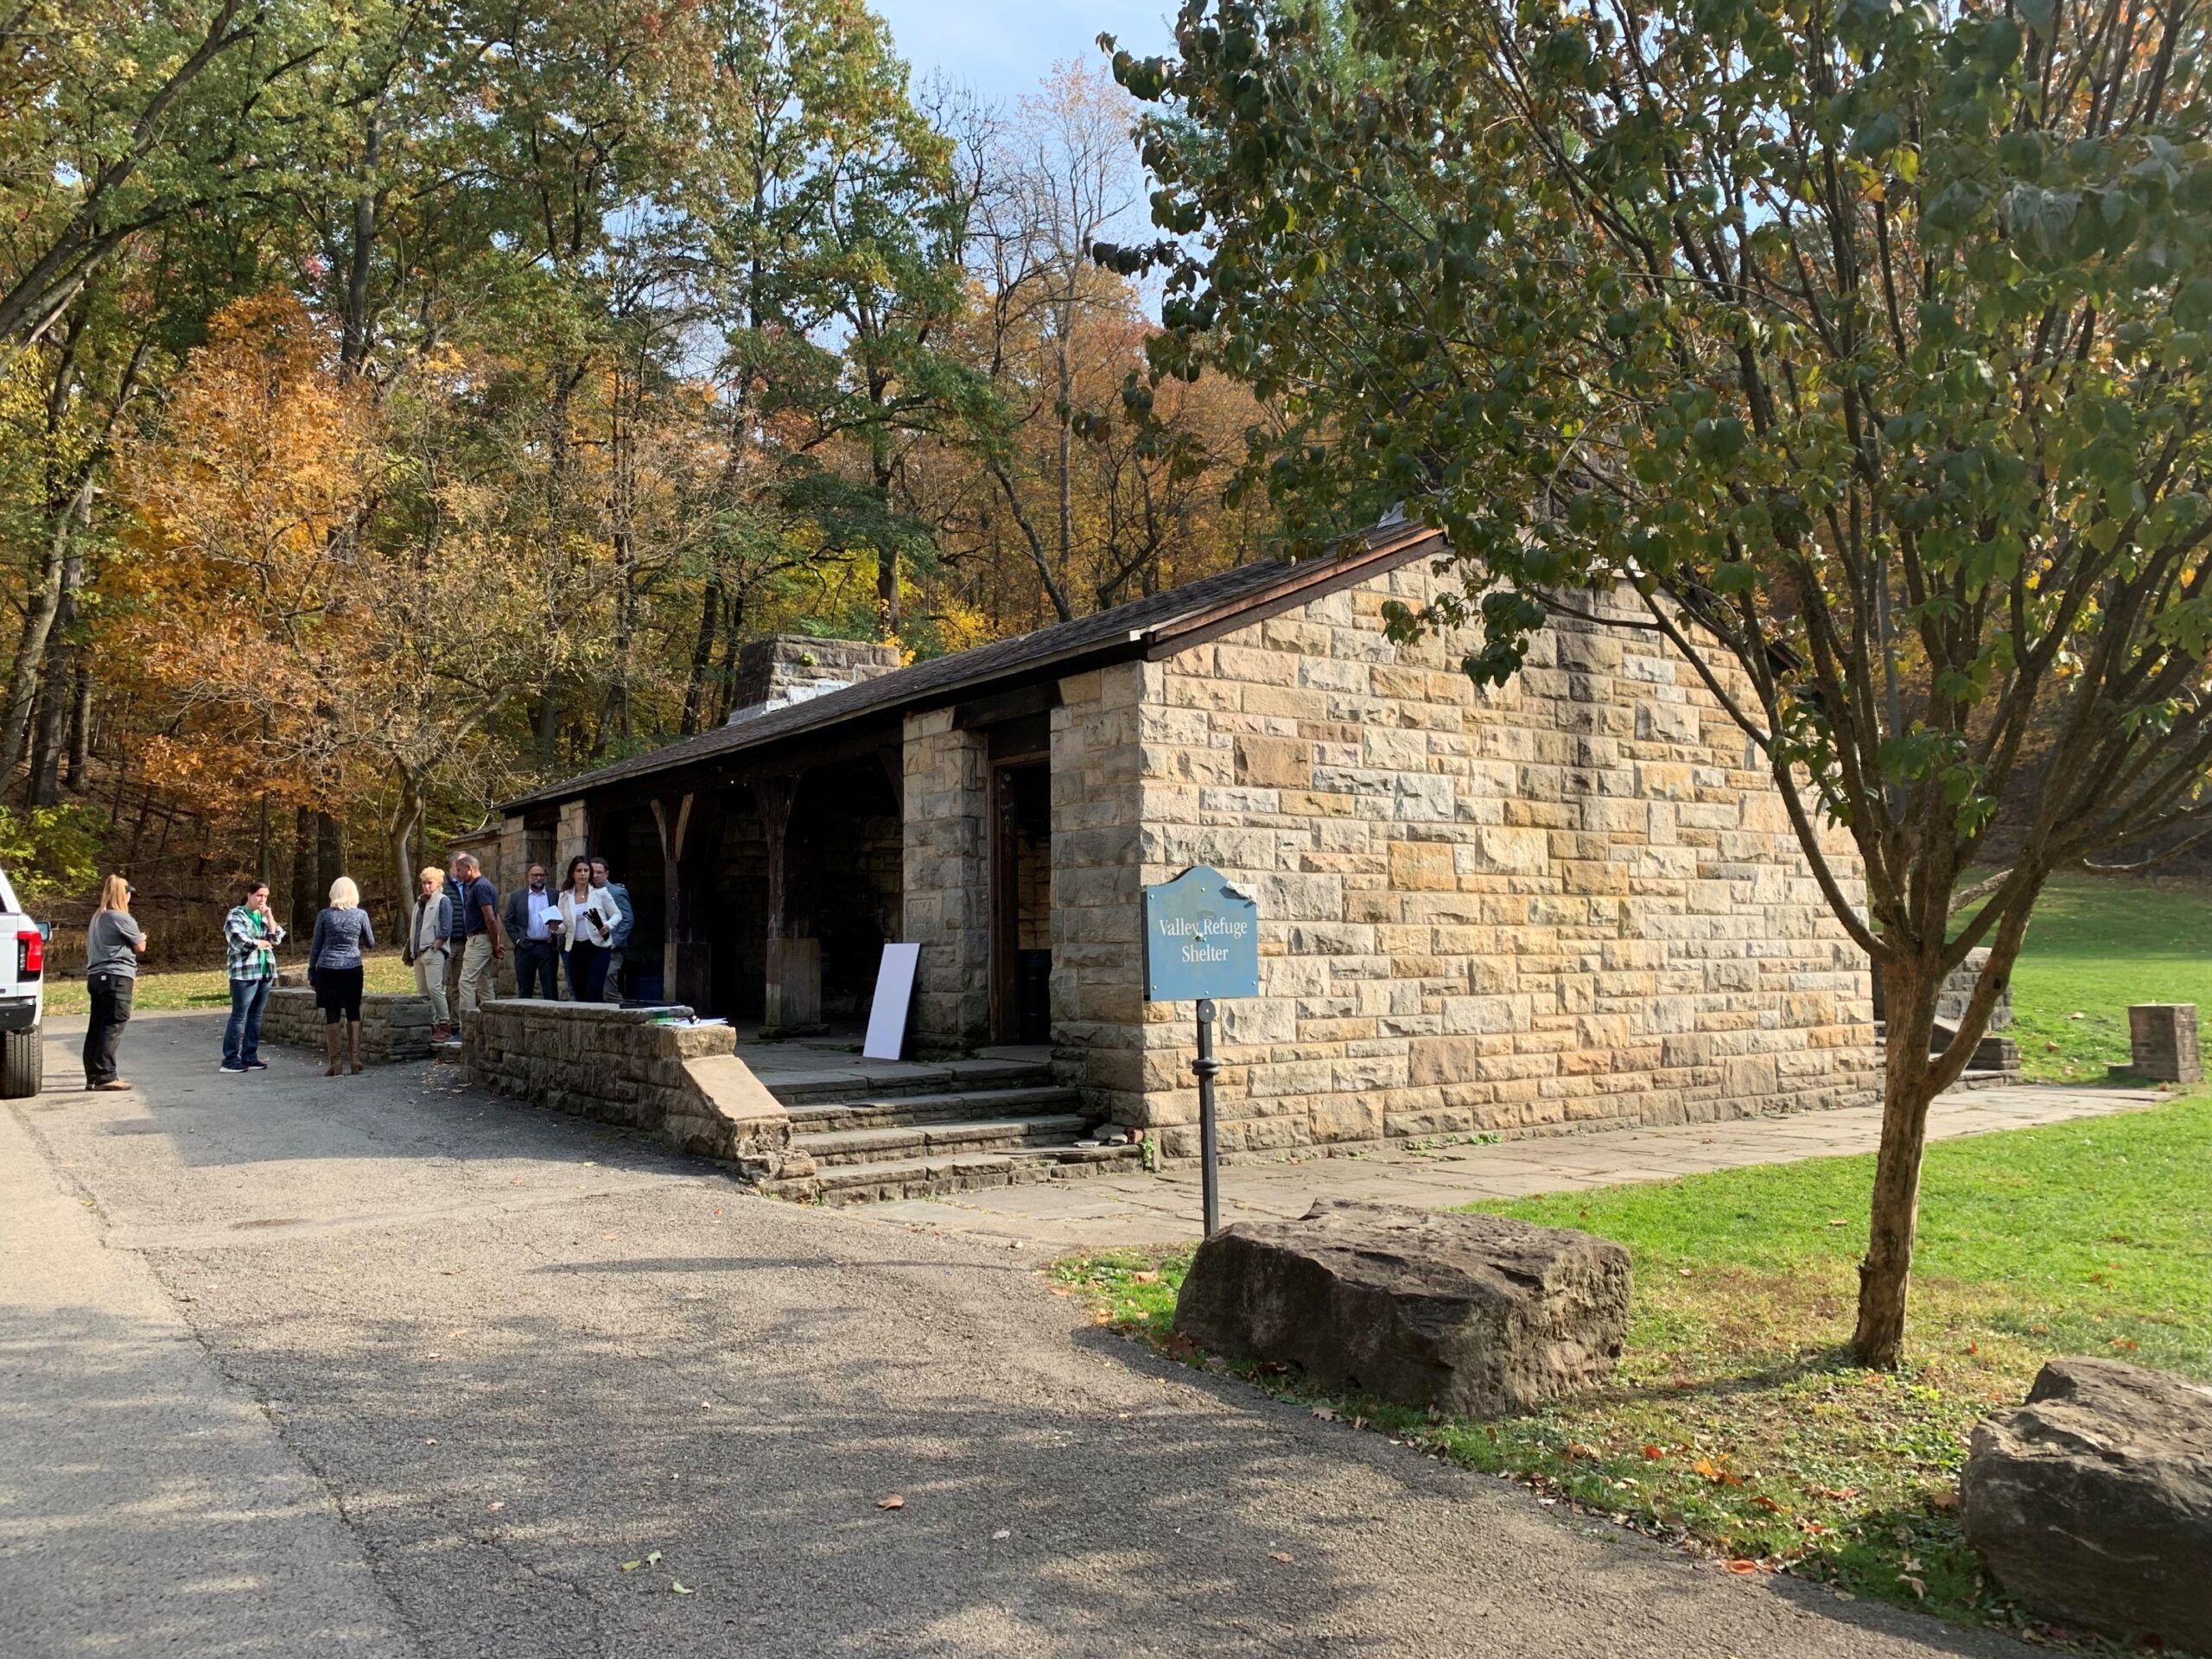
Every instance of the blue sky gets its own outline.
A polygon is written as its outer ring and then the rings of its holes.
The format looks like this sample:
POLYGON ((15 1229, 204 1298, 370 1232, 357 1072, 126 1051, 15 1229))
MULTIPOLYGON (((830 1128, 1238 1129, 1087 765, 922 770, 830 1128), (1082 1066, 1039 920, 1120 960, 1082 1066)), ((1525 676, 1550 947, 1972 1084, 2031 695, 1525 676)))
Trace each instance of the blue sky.
POLYGON ((1094 40, 1101 31, 1114 33, 1123 46, 1141 55, 1168 49, 1177 0, 873 0, 873 7, 888 23, 918 84, 935 70, 993 101, 1007 103, 1034 89, 1056 61, 1077 60, 1093 64, 1103 63, 1094 40))

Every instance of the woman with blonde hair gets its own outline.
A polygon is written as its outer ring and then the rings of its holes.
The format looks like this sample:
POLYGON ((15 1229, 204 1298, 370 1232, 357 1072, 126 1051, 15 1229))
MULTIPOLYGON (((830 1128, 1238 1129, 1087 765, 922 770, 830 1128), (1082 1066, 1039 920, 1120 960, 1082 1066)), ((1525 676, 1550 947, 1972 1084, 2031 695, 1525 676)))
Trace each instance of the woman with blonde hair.
POLYGON ((139 958, 148 948, 145 935, 128 910, 136 891, 120 874, 110 874, 102 885, 100 903, 87 925, 86 969, 91 1014, 82 1053, 88 1090, 118 1091, 130 1086, 117 1076, 117 1053, 122 1030, 130 1016, 139 958))
POLYGON ((443 1040, 450 1033, 450 1016, 445 986, 449 953, 449 936, 454 918, 454 901, 446 891, 445 874, 435 866, 426 866, 418 874, 418 893, 403 960, 413 968, 417 992, 431 1003, 433 1040, 443 1040))
POLYGON ((331 886, 328 906, 318 914, 310 945, 308 970, 326 1021, 327 1076, 340 1075, 341 1047, 339 1022, 344 1021, 344 1050, 355 1076, 360 1074, 359 1023, 365 972, 364 952, 376 944, 367 913, 359 907, 359 888, 351 879, 341 875, 331 886))

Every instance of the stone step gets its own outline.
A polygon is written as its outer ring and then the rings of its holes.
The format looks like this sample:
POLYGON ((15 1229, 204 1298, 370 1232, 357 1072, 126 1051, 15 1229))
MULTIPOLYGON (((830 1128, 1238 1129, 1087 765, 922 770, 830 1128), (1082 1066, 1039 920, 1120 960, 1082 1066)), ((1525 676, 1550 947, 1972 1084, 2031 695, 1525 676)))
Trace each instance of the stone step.
POLYGON ((1080 1108, 1079 1091, 1048 1084, 1037 1087, 952 1091, 940 1094, 880 1097, 839 1102, 804 1103, 788 1107, 795 1133, 801 1135, 908 1125, 1068 1112, 1080 1108))
POLYGON ((976 1058, 932 1064, 894 1062, 805 1068, 758 1068, 761 1083, 785 1106, 838 1103, 971 1090, 1046 1086, 1056 1083, 1050 1063, 1039 1060, 976 1058))
MULTIPOLYGON (((1138 1166, 1141 1149, 1133 1144, 1089 1147, 1066 1147, 979 1153, 965 1152, 872 1162, 836 1164, 821 1169, 811 1193, 824 1204, 840 1205, 938 1196, 963 1192, 1082 1177, 1138 1166)), ((760 1190, 772 1195, 798 1196, 797 1183, 792 1193, 779 1193, 780 1183, 768 1183, 760 1190)))
POLYGON ((1080 1114, 1062 1114, 853 1129, 796 1136, 794 1144, 823 1166, 883 1162, 902 1157, 1069 1146, 1082 1136, 1092 1121, 1080 1114))

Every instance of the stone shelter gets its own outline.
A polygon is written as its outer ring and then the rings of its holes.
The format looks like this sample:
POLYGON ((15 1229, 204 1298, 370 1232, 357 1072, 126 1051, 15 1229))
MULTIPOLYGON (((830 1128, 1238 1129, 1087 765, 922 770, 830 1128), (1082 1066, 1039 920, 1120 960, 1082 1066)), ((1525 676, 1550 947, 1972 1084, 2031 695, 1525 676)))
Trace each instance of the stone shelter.
POLYGON ((640 914, 631 960, 661 963, 636 990, 776 1030, 861 1020, 887 940, 920 944, 907 1052, 928 1058, 1007 1045, 1048 1046, 1054 1073, 1093 1116, 1148 1133, 1171 1158, 1195 1149, 1191 1007, 1141 1001, 1141 887, 1208 862, 1258 896, 1262 995, 1223 1006, 1219 1096, 1225 1150, 1270 1151, 1401 1137, 1712 1119, 1866 1101, 1878 1085, 1867 965, 1824 905, 1761 760, 1689 667, 1601 595, 1547 626, 1510 686, 1478 691, 1458 666, 1465 645, 1446 636, 1395 645, 1383 626, 1387 601, 1418 605, 1456 577, 1435 533, 1400 526, 1337 560, 1249 564, 1071 622, 906 667, 881 647, 786 638, 757 643, 741 668, 749 700, 725 726, 542 789, 511 804, 489 849, 504 885, 525 860, 601 850, 624 873, 640 914))

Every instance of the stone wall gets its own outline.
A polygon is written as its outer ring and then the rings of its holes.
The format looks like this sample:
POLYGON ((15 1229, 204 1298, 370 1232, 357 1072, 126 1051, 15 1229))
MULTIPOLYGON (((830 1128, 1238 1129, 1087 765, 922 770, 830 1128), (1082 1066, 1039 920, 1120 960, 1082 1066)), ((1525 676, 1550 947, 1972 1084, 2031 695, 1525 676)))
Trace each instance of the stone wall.
MULTIPOLYGON (((1257 892, 1262 919, 1262 996, 1223 1005, 1223 1146, 1261 1151, 1408 1135, 1694 1121, 1866 1101, 1877 1084, 1866 964, 1829 913, 1756 753, 1690 671, 1649 633, 1555 618, 1508 687, 1478 693, 1457 665, 1465 645, 1447 638, 1395 647, 1381 625, 1385 601, 1423 601, 1438 579, 1423 561, 1163 661, 1065 680, 1055 729, 1056 1000, 1061 1048, 1099 1105, 1122 1122, 1154 1124, 1169 1156, 1195 1150, 1190 1006, 1141 1004, 1137 888, 1205 861, 1257 892)), ((1840 837, 1834 861, 1855 897, 1855 866, 1840 837)))
POLYGON ((814 1173, 811 1159, 792 1150, 789 1114, 734 1053, 734 1033, 727 1026, 679 1027, 660 1022, 668 1016, 688 1017, 690 1009, 624 1009, 612 1005, 561 1003, 533 999, 491 1001, 465 1027, 464 1062, 470 1084, 564 1113, 640 1129, 690 1154, 728 1163, 750 1179, 800 1183, 785 1191, 804 1197, 804 1182, 814 1173))
MULTIPOLYGON (((378 1064, 426 1058, 430 1052, 431 1007, 429 999, 410 994, 367 994, 362 1001, 361 1052, 364 1062, 378 1064)), ((262 1033, 264 1041, 323 1052, 325 1020, 310 988, 273 988, 264 1009, 262 1033)))
POLYGON ((982 734, 955 729, 950 709, 907 717, 904 734, 904 843, 902 883, 903 940, 921 944, 912 1004, 911 1040, 915 1053, 925 1055, 965 1050, 989 1043, 989 903, 987 830, 988 751, 982 734))
POLYGON ((1052 1024, 1056 1058, 1082 1080, 1097 1103, 1132 1124, 1144 1122, 1142 1098, 1147 1090, 1173 1086, 1165 1056, 1147 1069, 1141 986, 1140 828, 1144 808, 1139 736, 1141 711, 1160 678, 1157 668, 1134 662, 1065 678, 1052 718, 1052 1024))

